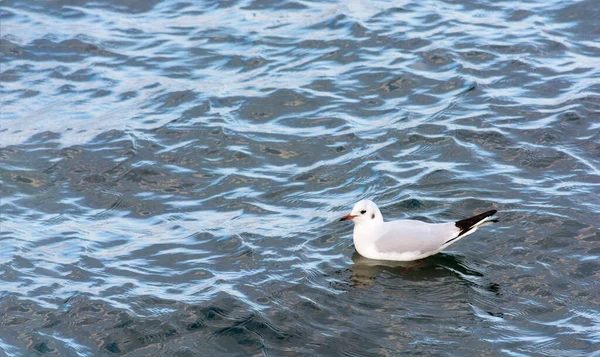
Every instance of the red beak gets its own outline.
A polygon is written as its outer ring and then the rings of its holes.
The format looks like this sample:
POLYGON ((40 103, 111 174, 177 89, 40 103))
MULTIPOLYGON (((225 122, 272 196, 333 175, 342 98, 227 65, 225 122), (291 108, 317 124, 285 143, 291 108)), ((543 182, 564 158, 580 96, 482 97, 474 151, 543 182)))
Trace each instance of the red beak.
POLYGON ((344 216, 340 219, 340 221, 351 220, 355 218, 357 216, 355 215, 348 214, 344 216))

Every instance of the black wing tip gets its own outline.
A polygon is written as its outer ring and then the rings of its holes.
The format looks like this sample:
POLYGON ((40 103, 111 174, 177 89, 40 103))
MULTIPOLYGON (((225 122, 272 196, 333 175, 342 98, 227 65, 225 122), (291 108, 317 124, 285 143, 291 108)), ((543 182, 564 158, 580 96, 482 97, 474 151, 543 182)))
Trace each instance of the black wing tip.
MULTIPOLYGON (((494 209, 466 219, 458 221, 454 224, 461 230, 460 236, 461 235, 465 233, 471 229, 475 225, 488 217, 492 216, 498 212, 494 209)), ((496 220, 492 220, 496 222, 498 221, 496 220)))
POLYGON ((482 217, 482 219, 488 217, 495 215, 497 212, 496 208, 482 213, 475 216, 467 219, 482 217))
MULTIPOLYGON (((445 244, 449 243, 459 238, 470 231, 473 227, 482 221, 491 216, 497 213, 497 210, 490 210, 475 216, 459 221, 455 222, 455 226, 460 229, 460 233, 456 237, 449 240, 444 243, 445 244)), ((493 223, 497 223, 499 220, 493 219, 485 222, 493 223)))

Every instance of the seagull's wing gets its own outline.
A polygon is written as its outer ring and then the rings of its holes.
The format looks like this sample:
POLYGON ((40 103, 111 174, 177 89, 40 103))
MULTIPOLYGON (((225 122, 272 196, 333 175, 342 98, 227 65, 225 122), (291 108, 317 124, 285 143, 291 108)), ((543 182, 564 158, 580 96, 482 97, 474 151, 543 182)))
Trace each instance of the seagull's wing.
POLYGON ((401 220, 383 223, 382 228, 378 235, 379 236, 374 243, 378 252, 391 253, 395 253, 416 252, 425 253, 437 251, 447 242, 459 235, 460 229, 453 223, 448 223, 434 224, 413 220, 401 220))

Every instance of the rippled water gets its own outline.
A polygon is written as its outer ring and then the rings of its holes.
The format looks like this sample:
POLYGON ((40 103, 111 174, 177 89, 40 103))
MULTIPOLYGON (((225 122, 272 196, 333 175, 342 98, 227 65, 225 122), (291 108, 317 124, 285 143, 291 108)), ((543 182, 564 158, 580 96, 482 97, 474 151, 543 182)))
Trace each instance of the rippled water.
POLYGON ((89 2, 88 1, 2 1, 1 19, 1 67, 0 178, 2 185, 0 235, 0 355, 127 356, 265 355, 600 356, 600 33, 600 9, 596 1, 400 1, 396 2, 216 1, 199 4, 174 1, 89 2), (351 226, 336 220, 365 196, 377 201, 387 219, 411 217, 434 222, 455 221, 494 207, 501 223, 485 228, 415 268, 365 260, 353 253, 351 226))

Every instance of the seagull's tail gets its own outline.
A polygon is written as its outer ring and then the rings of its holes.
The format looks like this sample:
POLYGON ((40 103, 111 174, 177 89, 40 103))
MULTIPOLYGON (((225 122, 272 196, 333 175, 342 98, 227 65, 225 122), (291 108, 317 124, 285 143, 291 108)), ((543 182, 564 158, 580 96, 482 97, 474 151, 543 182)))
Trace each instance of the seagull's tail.
POLYGON ((497 210, 491 210, 480 214, 463 220, 458 221, 455 223, 456 227, 460 230, 457 236, 445 242, 444 245, 454 241, 465 236, 474 232, 477 228, 485 226, 494 223, 498 222, 498 220, 489 220, 490 217, 497 213, 497 210))

